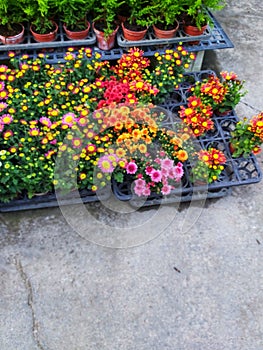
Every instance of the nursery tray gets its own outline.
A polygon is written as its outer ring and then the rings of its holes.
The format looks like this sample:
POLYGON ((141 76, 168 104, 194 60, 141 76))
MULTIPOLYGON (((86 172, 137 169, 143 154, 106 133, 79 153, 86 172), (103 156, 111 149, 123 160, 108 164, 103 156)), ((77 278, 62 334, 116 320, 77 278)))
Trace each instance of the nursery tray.
POLYGON ((0 43, 0 51, 6 51, 27 50, 49 48, 71 47, 78 46, 87 46, 95 44, 96 40, 95 33, 90 29, 89 33, 86 39, 76 40, 68 39, 63 29, 63 25, 61 21, 58 22, 58 29, 57 36, 55 41, 47 42, 39 42, 35 41, 30 31, 30 24, 25 25, 25 37, 22 43, 18 44, 12 44, 8 45, 0 43))
MULTIPOLYGON (((63 30, 62 24, 59 21, 59 29, 56 41, 47 43, 39 43, 35 42, 29 30, 29 26, 25 29, 26 34, 23 43, 14 45, 6 45, 0 44, 0 60, 9 60, 8 51, 15 51, 17 56, 22 55, 25 49, 30 58, 36 58, 39 52, 43 52, 48 54, 47 62, 53 64, 51 63, 65 62, 64 57, 68 47, 77 47, 82 46, 91 48, 96 52, 100 52, 102 60, 112 60, 119 59, 129 49, 128 45, 122 46, 118 45, 114 48, 108 51, 100 50, 96 45, 96 37, 91 27, 88 38, 84 40, 69 40, 66 36, 63 30)), ((163 53, 167 48, 176 49, 178 41, 182 41, 187 49, 194 52, 219 49, 234 48, 233 44, 219 23, 209 10, 209 14, 212 20, 213 26, 205 34, 198 44, 190 45, 189 42, 199 40, 199 37, 189 37, 186 34, 174 43, 166 42, 162 44, 156 41, 150 44, 150 40, 140 48, 144 50, 144 55, 149 57, 154 55, 155 52, 163 53)), ((136 46, 136 42, 132 42, 132 46, 136 46)), ((119 38, 120 32, 117 37, 117 43, 119 38)), ((179 35, 183 35, 181 30, 179 35)))
POLYGON ((119 31, 117 35, 117 42, 120 47, 148 46, 167 45, 182 42, 186 43, 193 42, 193 37, 195 42, 196 41, 201 40, 206 40, 210 38, 212 35, 212 30, 209 25, 202 35, 196 36, 194 37, 186 34, 183 30, 180 24, 180 26, 174 37, 169 39, 160 39, 156 37, 152 28, 149 29, 143 39, 139 41, 133 41, 127 40, 124 38, 122 30, 119 31))
POLYGON ((49 194, 37 195, 30 199, 25 196, 22 198, 13 200, 8 203, 0 203, 0 212, 10 212, 26 210, 35 209, 41 209, 61 206, 62 205, 70 205, 84 203, 84 204, 94 202, 101 200, 107 200, 111 196, 111 191, 109 188, 102 190, 97 194, 96 192, 89 190, 81 190, 80 192, 76 191, 65 195, 59 195, 58 200, 56 194, 52 193, 49 194))

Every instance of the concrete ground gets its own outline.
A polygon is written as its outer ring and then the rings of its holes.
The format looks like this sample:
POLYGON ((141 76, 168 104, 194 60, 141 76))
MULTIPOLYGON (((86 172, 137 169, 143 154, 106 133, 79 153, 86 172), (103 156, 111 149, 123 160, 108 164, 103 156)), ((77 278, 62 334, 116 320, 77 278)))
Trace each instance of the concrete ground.
MULTIPOLYGON (((263 182, 257 184, 236 188, 228 197, 196 203, 181 208, 171 205, 132 212, 130 207, 111 203, 82 206, 48 209, 15 213, 0 214, 0 350, 228 350, 263 350, 263 271, 262 267, 263 251, 263 182)), ((262 97, 263 93, 263 20, 261 0, 241 1, 228 1, 227 7, 216 16, 235 45, 234 49, 220 50, 205 55, 204 68, 234 70, 246 83, 249 92, 237 109, 240 116, 251 116, 263 109, 262 97)), ((259 160, 262 167, 262 155, 259 160)))

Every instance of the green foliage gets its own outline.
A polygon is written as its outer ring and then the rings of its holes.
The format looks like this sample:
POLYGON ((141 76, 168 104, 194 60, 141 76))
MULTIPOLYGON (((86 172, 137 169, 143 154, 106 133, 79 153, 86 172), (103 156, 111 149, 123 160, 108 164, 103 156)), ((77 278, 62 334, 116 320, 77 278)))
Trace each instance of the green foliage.
POLYGON ((199 29, 207 23, 211 25, 210 17, 207 13, 206 9, 214 10, 218 10, 222 9, 225 5, 226 4, 225 0, 194 0, 196 1, 190 0, 184 0, 184 6, 185 6, 187 10, 186 11, 195 24, 199 29))
POLYGON ((66 24, 68 28, 75 28, 77 25, 79 29, 84 29, 86 28, 85 23, 86 16, 89 11, 93 8, 94 0, 89 1, 85 0, 63 0, 59 1, 55 0, 51 0, 53 1, 55 6, 57 7, 59 16, 62 21, 62 22, 66 24))
POLYGON ((116 28, 116 15, 120 6, 124 3, 124 1, 120 2, 117 0, 103 0, 101 1, 95 1, 94 6, 93 13, 94 11, 94 22, 98 21, 104 23, 104 34, 105 38, 109 37, 113 32, 116 28))
POLYGON ((23 8, 23 11, 28 22, 30 22, 34 27, 34 29, 37 33, 42 34, 48 33, 53 28, 53 24, 50 20, 51 14, 51 0, 29 0, 31 1, 26 1, 23 8))
POLYGON ((0 24, 5 25, 9 25, 11 29, 12 24, 19 23, 24 21, 23 10, 23 4, 24 0, 1 0, 0 3, 0 24))
POLYGON ((182 4, 182 2, 170 0, 153 0, 152 3, 152 9, 151 16, 154 24, 158 23, 162 23, 166 25, 166 26, 173 25, 178 17, 183 12, 184 8, 182 4))
POLYGON ((130 24, 136 24, 145 27, 147 27, 155 23, 155 19, 153 15, 153 10, 159 6, 152 1, 144 0, 129 0, 128 4, 131 9, 131 11, 130 16, 128 20, 130 24))

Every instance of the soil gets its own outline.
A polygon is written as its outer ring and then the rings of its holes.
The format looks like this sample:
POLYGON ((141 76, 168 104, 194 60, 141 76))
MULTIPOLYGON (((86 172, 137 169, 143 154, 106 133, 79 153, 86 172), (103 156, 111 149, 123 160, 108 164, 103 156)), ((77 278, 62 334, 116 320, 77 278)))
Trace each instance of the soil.
POLYGON ((166 31, 167 30, 172 30, 176 28, 177 24, 177 23, 172 24, 168 25, 167 25, 164 23, 156 23, 155 25, 158 29, 166 31))
POLYGON ((15 36, 22 32, 22 28, 20 24, 12 24, 12 27, 10 28, 7 27, 7 25, 0 25, 0 36, 1 34, 4 38, 5 37, 15 36))

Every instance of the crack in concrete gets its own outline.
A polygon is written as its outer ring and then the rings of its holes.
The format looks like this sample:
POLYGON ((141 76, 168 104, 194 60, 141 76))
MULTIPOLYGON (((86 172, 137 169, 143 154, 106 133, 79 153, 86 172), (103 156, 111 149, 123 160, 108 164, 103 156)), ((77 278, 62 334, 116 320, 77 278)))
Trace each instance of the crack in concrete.
POLYGON ((257 108, 246 102, 242 101, 240 102, 245 105, 255 111, 256 113, 260 113, 261 111, 261 110, 257 108))
POLYGON ((14 263, 17 270, 21 278, 28 293, 28 306, 30 307, 32 315, 32 332, 33 338, 35 341, 37 345, 40 350, 45 350, 39 339, 39 324, 36 318, 34 306, 33 288, 30 280, 23 268, 22 264, 19 258, 16 256, 14 259, 14 263))

